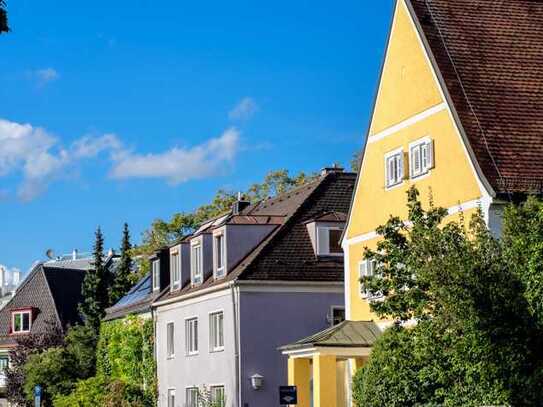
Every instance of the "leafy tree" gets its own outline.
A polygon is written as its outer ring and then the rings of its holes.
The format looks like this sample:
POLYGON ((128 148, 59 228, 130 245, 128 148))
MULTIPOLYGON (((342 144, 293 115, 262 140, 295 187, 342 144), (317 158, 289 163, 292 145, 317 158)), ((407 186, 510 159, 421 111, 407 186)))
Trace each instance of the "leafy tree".
POLYGON ((360 169, 362 155, 362 151, 358 151, 353 154, 350 164, 351 168, 351 170, 354 172, 358 172, 360 169))
POLYGON ((121 241, 120 261, 113 277, 113 282, 110 288, 110 303, 114 304, 124 296, 130 289, 133 284, 132 277, 132 258, 131 254, 132 246, 130 242, 130 236, 127 222, 125 223, 123 228, 122 243, 121 241))
POLYGON ((26 378, 24 367, 29 357, 34 354, 38 354, 49 348, 60 346, 64 343, 63 332, 55 321, 46 321, 46 327, 42 333, 33 333, 26 335, 19 336, 15 347, 9 351, 10 366, 5 370, 6 378, 6 391, 8 401, 14 405, 21 406, 29 405, 26 399, 24 391, 25 378, 26 378))
POLYGON ((366 406, 427 404, 432 405, 468 406, 493 405, 536 405, 542 396, 539 384, 541 377, 541 331, 536 328, 520 279, 513 274, 502 244, 491 236, 480 213, 473 217, 468 227, 462 221, 442 224, 447 213, 444 209, 432 207, 423 211, 416 189, 410 189, 408 196, 408 223, 393 217, 377 231, 383 238, 378 244, 376 250, 366 250, 365 258, 375 263, 375 275, 361 280, 373 296, 382 296, 381 300, 371 302, 371 308, 378 316, 395 320, 398 325, 384 334, 375 346, 368 363, 357 375, 354 384, 357 404, 366 406), (404 323, 417 321, 414 327, 404 323))
POLYGON ((44 388, 44 402, 45 406, 51 406, 56 396, 69 394, 73 389, 77 381, 89 378, 95 373, 96 350, 97 338, 92 327, 84 325, 70 328, 67 332, 63 342, 56 346, 31 354, 24 365, 25 380, 24 387, 26 398, 30 403, 33 399, 33 388, 39 384, 44 388))
POLYGON ((69 394, 74 386, 77 375, 75 364, 63 347, 54 347, 39 353, 30 356, 24 367, 24 371, 26 376, 24 387, 25 396, 28 402, 32 402, 34 398, 34 389, 36 385, 40 385, 44 388, 43 399, 44 406, 51 406, 53 398, 59 394, 69 394))
POLYGON ((86 273, 82 286, 82 292, 83 302, 79 304, 79 309, 85 323, 93 327, 98 331, 101 320, 105 314, 105 309, 110 306, 109 297, 109 288, 112 280, 112 276, 108 267, 106 267, 104 260, 104 245, 103 236, 100 227, 98 227, 95 234, 95 241, 93 253, 93 268, 86 273))
POLYGON ((525 297, 528 302, 530 311, 536 320, 539 327, 543 329, 543 278, 542 274, 543 266, 543 201, 534 197, 529 197, 525 203, 518 205, 510 205, 505 209, 503 229, 503 245, 507 259, 512 271, 517 275, 523 285, 525 297))
POLYGON ((4 32, 8 32, 9 30, 7 15, 7 9, 5 0, 0 0, 0 34, 4 32))

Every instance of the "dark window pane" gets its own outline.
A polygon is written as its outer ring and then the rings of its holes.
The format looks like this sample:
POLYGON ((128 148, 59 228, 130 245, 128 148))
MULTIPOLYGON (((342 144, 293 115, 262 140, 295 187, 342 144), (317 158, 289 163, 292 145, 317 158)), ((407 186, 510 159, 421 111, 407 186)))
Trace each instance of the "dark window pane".
POLYGON ((341 230, 334 229, 330 229, 329 232, 329 249, 330 253, 334 253, 334 254, 343 252, 340 243, 340 239, 342 234, 341 230))

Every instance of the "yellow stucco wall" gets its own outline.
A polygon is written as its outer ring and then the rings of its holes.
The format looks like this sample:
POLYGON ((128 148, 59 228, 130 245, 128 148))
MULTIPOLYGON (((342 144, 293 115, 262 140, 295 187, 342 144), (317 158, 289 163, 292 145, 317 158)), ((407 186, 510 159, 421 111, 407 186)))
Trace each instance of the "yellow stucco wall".
MULTIPOLYGON (((436 206, 451 208, 461 203, 475 201, 481 198, 481 188, 457 129, 440 90, 439 85, 432 74, 431 65, 420 42, 408 11, 403 0, 398 0, 392 30, 369 134, 371 142, 366 145, 360 175, 346 232, 346 249, 349 263, 349 290, 348 299, 351 319, 358 320, 377 319, 369 310, 369 306, 359 293, 359 263, 362 259, 364 245, 374 249, 377 242, 376 238, 357 243, 348 242, 368 235, 394 215, 405 219, 407 215, 406 202, 406 193, 412 184, 420 190, 422 203, 427 207, 430 193, 436 206), (406 154, 409 150, 409 143, 425 137, 432 138, 434 146, 434 168, 427 174, 414 180, 408 179, 388 191, 385 187, 385 154, 401 147, 406 154), (415 116, 434 107, 441 108, 419 120, 405 123, 415 116), (400 126, 385 137, 371 138, 394 126, 400 126)), ((457 214, 447 219, 458 219, 457 214)))

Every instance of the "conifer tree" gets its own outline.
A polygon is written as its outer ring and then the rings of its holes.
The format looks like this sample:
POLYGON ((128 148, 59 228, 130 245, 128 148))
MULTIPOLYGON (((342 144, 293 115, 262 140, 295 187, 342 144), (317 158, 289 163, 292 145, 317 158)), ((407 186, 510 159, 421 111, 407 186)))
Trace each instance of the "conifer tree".
POLYGON ((105 314, 105 309, 110 305, 109 298, 109 287, 111 283, 111 274, 104 261, 104 246, 103 235, 99 226, 95 233, 95 241, 93 253, 93 264, 91 269, 86 273, 82 287, 82 292, 83 300, 79 307, 80 313, 85 323, 93 327, 98 330, 101 320, 105 314))
POLYGON ((121 247, 121 255, 119 265, 113 277, 113 282, 110 289, 110 303, 113 305, 129 291, 132 285, 131 276, 132 259, 131 254, 132 244, 131 246, 128 224, 124 223, 121 247))

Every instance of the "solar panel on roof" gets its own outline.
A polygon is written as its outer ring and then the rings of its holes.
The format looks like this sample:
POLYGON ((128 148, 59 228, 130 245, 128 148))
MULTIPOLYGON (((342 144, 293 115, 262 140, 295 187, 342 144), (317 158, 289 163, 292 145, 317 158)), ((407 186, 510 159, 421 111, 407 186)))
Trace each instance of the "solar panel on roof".
POLYGON ((124 306, 138 302, 144 299, 152 293, 151 280, 151 276, 147 275, 127 294, 118 301, 115 305, 115 307, 120 306, 124 306))

